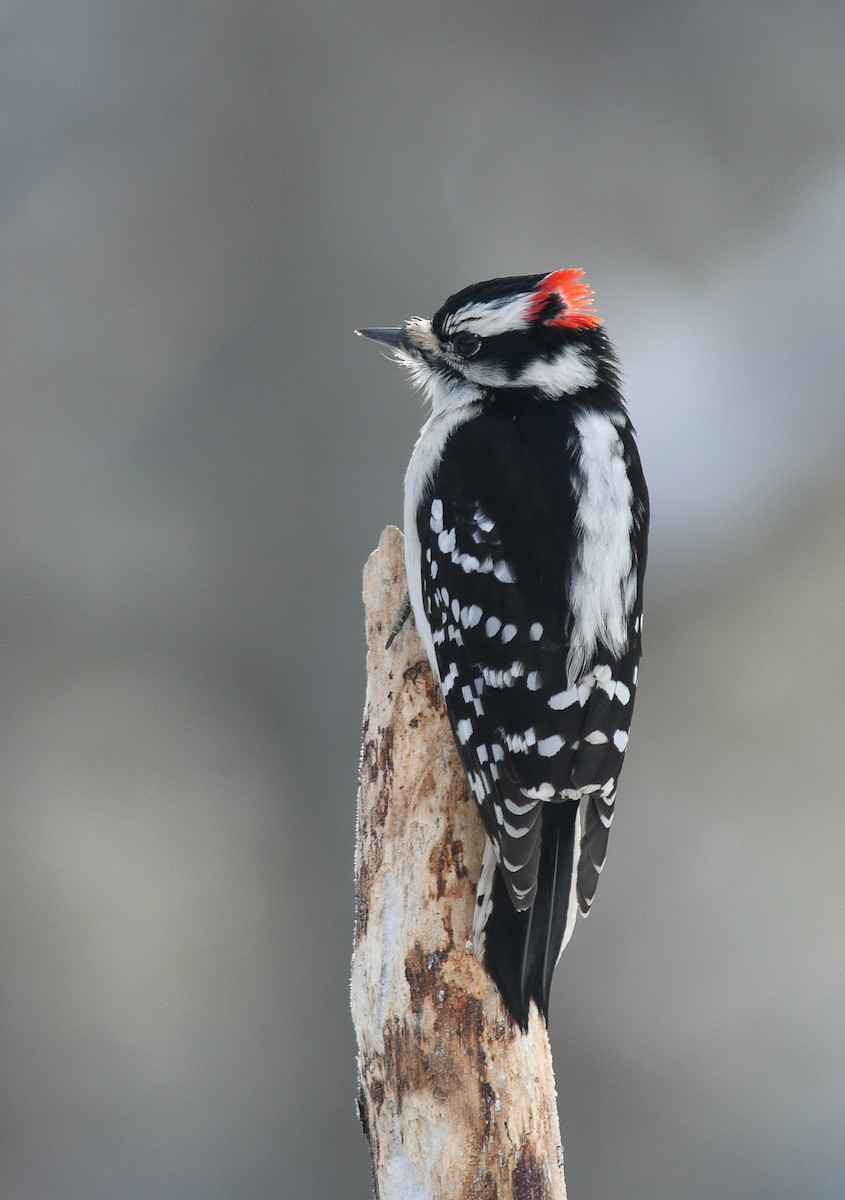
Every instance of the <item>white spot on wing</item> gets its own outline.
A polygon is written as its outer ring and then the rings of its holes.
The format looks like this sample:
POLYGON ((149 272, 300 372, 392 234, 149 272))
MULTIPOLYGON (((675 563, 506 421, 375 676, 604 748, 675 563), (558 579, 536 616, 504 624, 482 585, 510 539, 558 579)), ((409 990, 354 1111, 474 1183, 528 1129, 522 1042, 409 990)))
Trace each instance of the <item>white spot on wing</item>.
POLYGON ((536 744, 536 730, 531 726, 522 733, 505 734, 505 742, 512 753, 522 753, 527 751, 531 747, 536 744))
POLYGON ((473 729, 470 719, 463 719, 458 722, 456 733, 459 741, 463 745, 468 742, 472 735, 473 729))
POLYGON ((592 675, 588 675, 583 680, 579 682, 577 689, 578 693, 578 699, 579 703, 582 707, 586 704, 595 685, 594 679, 592 675))
POLYGON ((461 610, 461 618, 462 622, 466 628, 472 628, 478 625, 482 616, 482 609, 476 605, 472 605, 461 610))
POLYGON ((456 663, 451 663, 447 674, 443 677, 441 686, 444 696, 448 695, 452 688, 458 677, 458 668, 456 663))
POLYGON ((458 555, 457 564, 461 566, 465 573, 481 572, 482 565, 480 561, 477 557, 467 554, 458 555))
POLYGON ((440 551, 445 554, 450 554, 455 548, 456 535, 454 529, 442 530, 438 536, 438 546, 440 551))
POLYGON ((551 757, 557 754, 564 747, 565 743, 563 738, 556 734, 540 740, 537 744, 538 753, 542 756, 547 757, 551 757))
POLYGON ((471 789, 478 803, 482 804, 487 790, 486 781, 482 775, 472 772, 468 772, 467 777, 471 789))
POLYGON ((487 686, 493 688, 506 688, 512 686, 514 682, 524 674, 525 666, 523 662, 515 659, 508 668, 496 668, 482 667, 482 677, 487 686))

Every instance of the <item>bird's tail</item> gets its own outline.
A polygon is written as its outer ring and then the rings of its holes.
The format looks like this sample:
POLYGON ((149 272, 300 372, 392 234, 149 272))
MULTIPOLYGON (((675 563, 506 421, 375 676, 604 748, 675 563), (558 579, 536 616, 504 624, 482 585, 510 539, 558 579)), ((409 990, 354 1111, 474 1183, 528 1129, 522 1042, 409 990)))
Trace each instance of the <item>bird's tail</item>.
POLYGON ((577 912, 576 883, 580 835, 579 805, 575 802, 544 803, 542 817, 541 852, 536 896, 532 906, 523 912, 516 909, 507 891, 490 844, 486 848, 478 888, 473 937, 476 952, 498 988, 508 1010, 523 1030, 527 1032, 531 997, 547 1021, 551 980, 556 963, 572 932, 577 912))

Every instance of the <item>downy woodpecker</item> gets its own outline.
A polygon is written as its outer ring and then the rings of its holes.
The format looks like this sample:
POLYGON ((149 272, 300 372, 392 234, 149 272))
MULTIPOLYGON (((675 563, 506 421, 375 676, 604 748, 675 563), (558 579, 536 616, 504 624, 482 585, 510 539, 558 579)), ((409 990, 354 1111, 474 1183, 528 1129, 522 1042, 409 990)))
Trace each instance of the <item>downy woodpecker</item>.
POLYGON ((605 860, 619 774, 627 745, 640 658, 649 502, 633 431, 620 392, 617 362, 580 270, 481 281, 451 296, 432 319, 412 318, 399 328, 360 329, 359 334, 389 347, 432 404, 406 473, 404 514, 407 578, 415 621, 443 694, 458 750, 487 835, 473 924, 473 946, 518 1024, 527 1030, 532 996, 546 1020, 553 969, 573 930, 577 911, 588 913, 605 860))

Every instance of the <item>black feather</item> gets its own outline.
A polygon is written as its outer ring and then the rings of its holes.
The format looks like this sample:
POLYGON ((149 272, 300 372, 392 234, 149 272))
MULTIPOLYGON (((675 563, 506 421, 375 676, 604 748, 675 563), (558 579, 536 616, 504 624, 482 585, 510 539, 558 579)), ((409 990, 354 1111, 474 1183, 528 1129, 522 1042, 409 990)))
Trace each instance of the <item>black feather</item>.
POLYGON ((527 1031, 532 997, 547 1021, 551 983, 570 913, 575 832, 578 804, 571 801, 543 805, 541 840, 541 855, 536 896, 533 905, 520 913, 514 907, 500 872, 496 872, 493 887, 492 909, 485 928, 484 965, 498 987, 506 1007, 523 1031, 527 1031))

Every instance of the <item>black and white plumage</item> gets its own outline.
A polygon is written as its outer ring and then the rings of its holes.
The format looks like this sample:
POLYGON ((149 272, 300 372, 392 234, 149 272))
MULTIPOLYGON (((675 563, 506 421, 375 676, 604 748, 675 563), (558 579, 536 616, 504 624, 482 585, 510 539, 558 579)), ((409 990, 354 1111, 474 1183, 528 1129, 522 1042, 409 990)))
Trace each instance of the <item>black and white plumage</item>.
POLYGON ((357 331, 390 347, 431 401, 431 412, 413 452, 405 482, 405 547, 410 599, 418 629, 441 687, 459 752, 488 837, 473 926, 473 944, 514 1018, 527 1030, 531 998, 547 1017, 552 973, 579 911, 588 913, 604 863, 619 774, 628 740, 640 655, 649 501, 631 425, 620 393, 616 360, 579 270, 485 281, 453 295, 430 321, 415 317, 400 328, 357 331))

